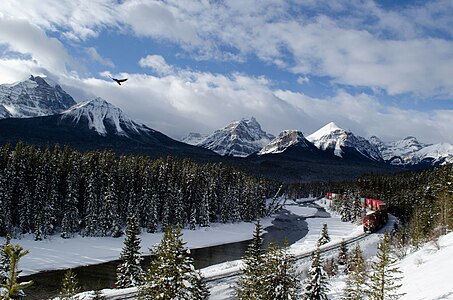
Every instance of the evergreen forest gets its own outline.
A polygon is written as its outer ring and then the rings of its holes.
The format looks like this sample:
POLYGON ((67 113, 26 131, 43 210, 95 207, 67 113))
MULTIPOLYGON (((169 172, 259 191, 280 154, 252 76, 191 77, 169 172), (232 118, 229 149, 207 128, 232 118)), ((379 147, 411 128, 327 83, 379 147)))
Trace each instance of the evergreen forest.
POLYGON ((67 239, 77 234, 85 236, 121 236, 129 216, 135 215, 140 226, 150 232, 160 231, 170 225, 193 228, 197 226, 208 226, 212 222, 253 221, 265 214, 265 198, 273 189, 265 180, 250 176, 220 163, 197 164, 189 160, 176 160, 170 157, 154 160, 144 156, 119 156, 107 151, 97 151, 82 153, 58 146, 42 149, 21 143, 14 145, 5 144, 0 149, 0 235, 10 234, 14 237, 23 234, 32 233, 37 241, 57 233, 67 239))

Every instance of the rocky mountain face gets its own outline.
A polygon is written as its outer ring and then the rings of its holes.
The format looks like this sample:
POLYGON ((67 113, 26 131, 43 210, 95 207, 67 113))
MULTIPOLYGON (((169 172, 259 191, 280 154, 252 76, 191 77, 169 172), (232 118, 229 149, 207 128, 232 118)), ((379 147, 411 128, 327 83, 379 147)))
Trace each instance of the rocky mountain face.
POLYGON ((5 133, 0 136, 0 143, 14 143, 21 141, 39 146, 44 146, 56 144, 67 145, 74 149, 82 151, 91 150, 111 150, 119 154, 143 154, 155 157, 160 157, 169 155, 196 158, 201 157, 210 159, 217 156, 214 152, 177 141, 143 124, 138 123, 129 118, 117 107, 100 98, 79 103, 60 113, 47 116, 23 118, 8 118, 0 120, 0 132, 5 133))
POLYGON ((360 136, 355 135, 351 132, 338 127, 335 123, 331 122, 312 134, 307 136, 307 140, 314 144, 318 149, 330 152, 337 156, 342 158, 351 157, 362 159, 364 158, 375 161, 382 162, 383 160, 381 153, 377 147, 366 139, 360 136))
POLYGON ((215 131, 214 133, 205 138, 200 142, 195 145, 209 149, 223 156, 228 156, 245 157, 259 151, 271 141, 274 137, 273 135, 269 134, 262 130, 260 125, 253 116, 252 118, 244 118, 239 121, 234 121, 223 128, 215 131))
POLYGON ((203 134, 191 132, 188 135, 181 139, 181 141, 187 144, 192 145, 196 145, 200 143, 209 136, 207 134, 203 134))
POLYGON ((307 141, 301 131, 293 130, 285 130, 280 133, 277 137, 259 151, 257 155, 271 154, 275 154, 282 153, 290 147, 310 148, 313 145, 308 141, 307 141))
POLYGON ((137 123, 128 117, 118 108, 103 99, 98 97, 92 100, 79 103, 73 106, 60 114, 60 118, 71 122, 74 124, 85 124, 90 129, 95 131, 100 135, 105 136, 109 134, 113 134, 127 136, 132 134, 138 134, 146 132, 155 132, 151 129, 142 124, 137 123))
POLYGON ((36 76, 30 76, 27 80, 13 84, 6 84, 0 85, 0 118, 7 118, 11 117, 20 118, 42 116, 55 114, 63 111, 76 104, 73 98, 61 88, 62 87, 49 79, 36 76))

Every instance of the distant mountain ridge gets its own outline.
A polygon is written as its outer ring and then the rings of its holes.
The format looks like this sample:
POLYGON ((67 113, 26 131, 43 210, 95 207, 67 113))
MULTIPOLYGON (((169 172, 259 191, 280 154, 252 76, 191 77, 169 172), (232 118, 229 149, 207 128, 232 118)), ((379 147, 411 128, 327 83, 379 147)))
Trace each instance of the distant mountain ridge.
POLYGON ((0 120, 0 143, 14 143, 21 141, 41 146, 57 144, 67 145, 74 149, 83 151, 88 150, 111 150, 119 154, 144 154, 157 157, 170 155, 188 157, 204 157, 211 158, 217 156, 214 152, 177 141, 143 124, 138 123, 129 118, 118 108, 100 98, 79 103, 60 113, 46 116, 23 118, 6 118, 0 120))
POLYGON ((27 80, 12 84, 4 84, 0 85, 0 118, 5 118, 14 117, 18 118, 42 116, 55 114, 63 111, 76 104, 73 98, 61 88, 62 87, 49 79, 37 76, 30 76, 27 80))
POLYGON ((420 143, 414 136, 409 136, 401 140, 385 143, 375 136, 371 136, 370 140, 380 151, 385 161, 390 164, 400 166, 414 166, 422 164, 431 165, 439 165, 447 163, 453 163, 453 146, 447 143, 431 144, 426 144, 420 143))

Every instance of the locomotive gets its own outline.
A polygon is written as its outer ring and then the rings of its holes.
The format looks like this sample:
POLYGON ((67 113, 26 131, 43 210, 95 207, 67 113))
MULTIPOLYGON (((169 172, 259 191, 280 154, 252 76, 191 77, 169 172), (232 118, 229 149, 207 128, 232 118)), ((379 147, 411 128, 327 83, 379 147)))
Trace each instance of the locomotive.
POLYGON ((364 232, 369 232, 371 233, 376 231, 380 228, 387 223, 388 219, 387 207, 384 201, 374 199, 366 198, 361 198, 361 205, 364 210, 362 221, 364 232), (367 208, 371 210, 370 212, 366 213, 367 208))

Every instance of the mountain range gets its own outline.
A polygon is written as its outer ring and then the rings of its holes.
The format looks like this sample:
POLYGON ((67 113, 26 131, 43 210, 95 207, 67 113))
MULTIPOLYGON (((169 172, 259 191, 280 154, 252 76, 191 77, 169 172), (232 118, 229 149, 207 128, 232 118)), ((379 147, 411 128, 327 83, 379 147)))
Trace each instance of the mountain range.
POLYGON ((295 145, 308 148, 314 146, 318 149, 340 158, 347 160, 372 161, 396 166, 411 167, 438 165, 449 163, 453 163, 453 146, 447 143, 431 145, 419 143, 415 137, 408 137, 399 141, 385 143, 375 136, 368 139, 355 134, 348 130, 341 128, 332 122, 326 125, 315 132, 305 137, 301 131, 295 130, 285 130, 271 140, 272 135, 263 131, 255 118, 251 118, 233 122, 209 135, 192 133, 182 141, 209 149, 221 155, 245 157, 253 154, 260 155, 283 153, 288 148, 295 145))
POLYGON ((208 135, 192 133, 181 141, 177 141, 128 117, 119 108, 100 98, 78 103, 56 83, 48 79, 37 76, 31 76, 27 80, 13 84, 0 86, 0 143, 23 141, 41 146, 57 144, 67 145, 78 150, 108 149, 120 154, 142 154, 158 157, 169 155, 192 158, 200 161, 229 163, 261 176, 307 181, 315 179, 335 180, 355 177, 366 172, 386 172, 398 170, 402 167, 428 166, 449 163, 453 163, 453 147, 448 144, 424 145, 411 136, 401 141, 385 143, 375 136, 369 139, 359 136, 332 123, 307 136, 298 130, 284 130, 276 137, 264 131, 256 119, 252 117, 235 121, 208 135))

